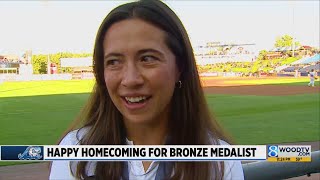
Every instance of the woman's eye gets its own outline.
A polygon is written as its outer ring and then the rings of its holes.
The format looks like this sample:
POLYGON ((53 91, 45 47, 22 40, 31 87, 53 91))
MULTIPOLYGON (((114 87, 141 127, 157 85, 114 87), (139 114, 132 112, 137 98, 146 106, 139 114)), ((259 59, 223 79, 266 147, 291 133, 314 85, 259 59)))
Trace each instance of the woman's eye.
POLYGON ((151 62, 159 59, 154 56, 147 55, 149 56, 143 56, 142 59, 143 62, 151 62))
POLYGON ((116 59, 112 60, 108 60, 105 62, 105 66, 113 66, 119 64, 119 60, 114 60, 116 59))

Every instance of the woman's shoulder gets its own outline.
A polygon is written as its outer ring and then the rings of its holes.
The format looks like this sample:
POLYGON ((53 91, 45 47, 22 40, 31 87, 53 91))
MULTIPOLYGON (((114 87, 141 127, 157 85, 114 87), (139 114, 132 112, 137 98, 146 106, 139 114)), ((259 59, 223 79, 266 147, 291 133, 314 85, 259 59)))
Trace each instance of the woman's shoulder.
MULTIPOLYGON (((230 160, 228 161, 224 161, 224 180, 229 180, 236 179, 243 180, 244 178, 244 174, 242 166, 241 161, 235 160, 230 160)), ((230 145, 229 143, 223 140, 219 139, 218 138, 219 145, 230 145)))
MULTIPOLYGON (((244 175, 242 166, 241 161, 235 160, 231 160, 227 161, 223 161, 224 165, 224 180, 230 180, 237 179, 242 180, 244 179, 244 175)), ((222 145, 229 146, 230 144, 226 141, 221 139, 215 138, 214 139, 214 135, 211 133, 209 133, 210 141, 211 144, 214 145, 222 145)))
POLYGON ((59 145, 78 145, 80 141, 88 131, 89 129, 89 127, 85 127, 71 131, 65 135, 65 137, 60 141, 59 145))
POLYGON ((228 142, 224 141, 225 140, 218 139, 218 144, 221 145, 230 145, 228 142))
POLYGON ((214 145, 231 145, 226 141, 218 138, 213 134, 215 133, 213 133, 209 131, 208 133, 209 143, 209 144, 214 145))

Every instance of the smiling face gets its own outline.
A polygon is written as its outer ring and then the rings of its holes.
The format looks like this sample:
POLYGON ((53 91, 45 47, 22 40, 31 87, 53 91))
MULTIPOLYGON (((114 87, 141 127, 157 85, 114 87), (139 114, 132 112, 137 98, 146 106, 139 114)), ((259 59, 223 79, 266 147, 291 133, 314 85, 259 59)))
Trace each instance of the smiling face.
POLYGON ((104 54, 104 77, 108 92, 113 102, 124 118, 125 124, 132 123, 155 124, 167 121, 170 107, 170 103, 179 74, 174 55, 167 46, 165 42, 165 32, 151 24, 139 19, 131 19, 118 22, 112 25, 106 33, 103 44, 104 54))

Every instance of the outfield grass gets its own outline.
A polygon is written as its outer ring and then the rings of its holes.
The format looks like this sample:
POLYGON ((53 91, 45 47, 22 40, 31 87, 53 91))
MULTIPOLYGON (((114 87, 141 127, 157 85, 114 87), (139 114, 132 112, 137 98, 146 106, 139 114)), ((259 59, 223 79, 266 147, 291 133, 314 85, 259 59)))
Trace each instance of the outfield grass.
POLYGON ((319 98, 319 94, 304 94, 302 95, 278 96, 274 97, 270 96, 261 96, 217 95, 207 95, 208 103, 213 112, 215 112, 217 118, 221 123, 233 136, 237 143, 242 144, 262 144, 286 142, 313 141, 320 141, 319 136, 320 132, 319 128, 320 124, 319 106, 320 102, 319 98))
MULTIPOLYGON (((93 86, 93 81, 86 80, 84 81, 45 81, 23 82, 6 82, 0 85, 0 144, 15 145, 20 145, 55 144, 79 112, 88 98, 93 86)), ((21 164, 16 162, 0 162, 0 166, 2 165, 21 164)))
MULTIPOLYGON (((240 79, 228 80, 223 83, 230 84, 237 84, 256 85, 265 85, 269 84, 280 85, 296 85, 307 86, 309 82, 309 78, 305 77, 301 77, 303 78, 278 78, 262 79, 256 78, 258 79, 250 79, 246 80, 244 79, 240 79)), ((318 80, 316 81, 315 82, 315 86, 320 86, 320 81, 318 80)))
MULTIPOLYGON (((55 144, 62 134, 70 124, 86 101, 92 88, 93 81, 53 81, 31 82, 6 82, 0 85, 0 144, 16 145, 43 144, 55 144)), ((237 143, 242 144, 261 144, 287 142, 308 141, 315 141, 319 140, 319 94, 306 94, 302 95, 278 96, 277 97, 267 96, 214 95, 207 95, 208 104, 215 114, 219 121, 234 137, 237 143)), ((15 163, 1 162, 0 165, 17 164, 15 163)))
POLYGON ((2 84, 0 84, 0 98, 3 97, 13 97, 28 96, 49 95, 60 94, 83 93, 87 93, 92 91, 92 88, 94 84, 94 80, 69 80, 65 81, 43 81, 21 82, 5 82, 2 84))

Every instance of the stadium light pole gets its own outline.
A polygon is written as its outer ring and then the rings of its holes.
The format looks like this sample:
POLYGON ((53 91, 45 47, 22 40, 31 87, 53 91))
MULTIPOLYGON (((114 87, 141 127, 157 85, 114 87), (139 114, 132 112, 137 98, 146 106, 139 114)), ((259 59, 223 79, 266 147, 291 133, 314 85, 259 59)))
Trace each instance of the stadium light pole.
POLYGON ((292 7, 293 11, 292 10, 293 14, 292 12, 293 19, 292 24, 292 33, 293 35, 292 44, 291 48, 292 46, 292 57, 296 56, 295 55, 295 43, 294 28, 294 22, 295 24, 294 20, 295 16, 294 15, 294 6, 295 8, 294 4, 295 6, 294 2, 295 3, 293 0, 292 4, 293 2, 293 9, 292 7))

